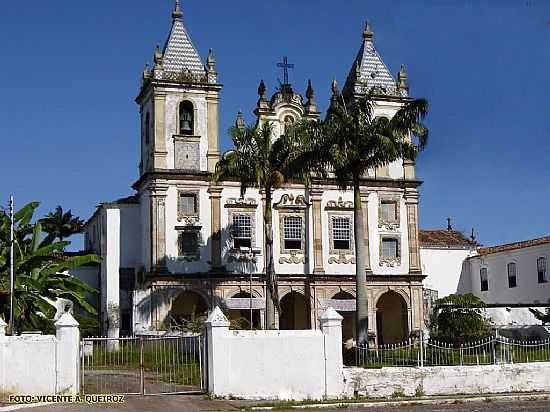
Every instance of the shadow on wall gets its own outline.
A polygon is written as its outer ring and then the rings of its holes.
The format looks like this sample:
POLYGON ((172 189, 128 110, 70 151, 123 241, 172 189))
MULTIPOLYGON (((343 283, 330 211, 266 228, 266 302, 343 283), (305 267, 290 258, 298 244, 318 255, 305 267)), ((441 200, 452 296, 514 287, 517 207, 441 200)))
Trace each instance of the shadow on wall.
POLYGON ((461 274, 460 275, 456 293, 459 294, 473 293, 472 284, 472 275, 470 269, 470 264, 468 259, 465 259, 462 264, 461 274))

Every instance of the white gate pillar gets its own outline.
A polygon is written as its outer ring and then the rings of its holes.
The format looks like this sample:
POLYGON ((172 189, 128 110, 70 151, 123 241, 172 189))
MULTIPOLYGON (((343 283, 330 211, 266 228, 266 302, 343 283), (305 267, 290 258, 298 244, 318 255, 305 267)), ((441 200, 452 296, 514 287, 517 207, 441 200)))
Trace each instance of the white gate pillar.
POLYGON ((56 391, 58 393, 69 394, 73 395, 78 393, 80 388, 80 339, 79 324, 70 313, 66 312, 55 322, 56 332, 56 370, 57 374, 56 391))
POLYGON ((330 306, 320 317, 320 327, 325 339, 325 398, 336 398, 341 395, 343 388, 343 351, 342 328, 342 323, 343 317, 339 314, 330 306))
POLYGON ((228 366, 228 361, 229 357, 227 353, 228 348, 224 344, 224 338, 228 335, 230 323, 219 307, 220 306, 216 306, 209 316, 205 323, 207 336, 207 363, 208 385, 208 392, 213 394, 224 393, 225 386, 231 379, 231 372, 228 366))

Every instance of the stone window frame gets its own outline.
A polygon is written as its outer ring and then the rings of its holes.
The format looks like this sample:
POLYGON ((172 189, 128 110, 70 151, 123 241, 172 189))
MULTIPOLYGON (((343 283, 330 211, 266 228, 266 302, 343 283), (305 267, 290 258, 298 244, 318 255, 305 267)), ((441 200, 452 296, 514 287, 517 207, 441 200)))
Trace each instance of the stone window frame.
POLYGON ((184 222, 188 225, 197 225, 200 220, 200 190, 177 189, 177 220, 180 222, 184 222), (180 205, 182 195, 194 195, 196 199, 196 209, 195 213, 188 214, 181 211, 181 203, 180 205))
POLYGON ((256 212, 258 205, 255 199, 251 198, 241 199, 230 198, 226 200, 224 208, 228 209, 228 218, 229 238, 231 243, 228 252, 228 262, 237 261, 255 261, 254 252, 251 257, 250 254, 242 251, 234 247, 233 242, 232 226, 233 224, 233 216, 239 214, 249 215, 251 218, 251 250, 258 250, 257 245, 256 231, 257 229, 256 212))
POLYGON ((512 260, 507 263, 506 268, 507 277, 508 283, 508 288, 510 289, 517 288, 518 286, 518 266, 516 261, 512 260), (513 277, 512 276, 511 278, 510 268, 512 267, 514 268, 513 272, 513 277), (513 286, 511 286, 511 280, 512 278, 514 279, 513 286))
POLYGON ((379 234, 379 266, 383 266, 392 267, 400 266, 402 261, 402 240, 400 235, 390 234, 379 234), (391 239, 396 240, 397 244, 397 257, 387 257, 383 256, 383 239, 391 239))
POLYGON ((178 232, 177 239, 177 244, 178 260, 181 260, 189 262, 196 261, 200 261, 200 249, 204 244, 202 236, 202 227, 197 225, 187 225, 183 226, 176 226, 176 231, 178 232), (195 233, 197 237, 197 246, 194 252, 183 253, 181 246, 182 236, 184 232, 188 232, 195 233))
POLYGON ((387 230, 395 230, 400 228, 401 210, 400 212, 401 204, 401 196, 395 195, 380 195, 378 202, 378 227, 383 228, 387 230), (382 216, 382 204, 387 202, 388 203, 393 202, 396 206, 396 218, 393 220, 384 220, 382 216))
POLYGON ((304 195, 283 194, 279 202, 274 204, 273 208, 278 211, 279 217, 278 221, 279 225, 280 251, 280 255, 288 255, 279 257, 279 264, 290 263, 295 264, 307 262, 306 251, 306 240, 307 236, 306 227, 306 220, 308 216, 307 212, 310 205, 310 203, 306 201, 304 195), (284 243, 284 218, 290 216, 300 217, 302 220, 301 230, 302 232, 301 249, 286 249, 284 243))
POLYGON ((536 267, 538 284, 548 283, 548 257, 544 255, 542 255, 537 257, 536 262, 536 267), (541 272, 539 269, 539 264, 540 260, 544 262, 544 270, 541 272), (542 273, 544 274, 541 278, 540 274, 542 273))
POLYGON ((333 256, 329 256, 329 263, 346 264, 355 263, 355 259, 354 226, 353 211, 337 211, 327 213, 328 218, 329 246, 329 254, 333 256), (344 217, 349 219, 350 223, 350 245, 349 249, 334 249, 333 226, 333 217, 344 217), (352 256, 349 258, 346 256, 352 256))
POLYGON ((489 271, 487 266, 480 266, 479 270, 480 290, 482 292, 487 292, 489 289, 489 271), (484 271, 485 275, 485 280, 482 275, 482 271, 484 271), (486 287, 484 289, 484 283, 486 287))

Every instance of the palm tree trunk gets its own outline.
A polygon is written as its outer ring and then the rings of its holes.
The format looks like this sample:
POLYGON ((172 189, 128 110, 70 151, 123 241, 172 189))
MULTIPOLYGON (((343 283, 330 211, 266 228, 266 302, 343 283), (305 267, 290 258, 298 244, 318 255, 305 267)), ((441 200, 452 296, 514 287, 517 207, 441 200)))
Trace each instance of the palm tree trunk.
POLYGON ((365 249, 364 238, 364 223, 359 180, 359 176, 355 176, 353 181, 354 199, 354 231, 356 266, 356 335, 357 345, 365 348, 368 344, 368 308, 367 295, 366 272, 366 253, 369 252, 365 249))
POLYGON ((266 329, 276 329, 275 308, 275 303, 278 302, 277 283, 273 260, 273 240, 272 217, 272 197, 271 188, 266 188, 266 197, 264 209, 264 235, 266 244, 265 248, 266 268, 266 306, 265 319, 266 329))

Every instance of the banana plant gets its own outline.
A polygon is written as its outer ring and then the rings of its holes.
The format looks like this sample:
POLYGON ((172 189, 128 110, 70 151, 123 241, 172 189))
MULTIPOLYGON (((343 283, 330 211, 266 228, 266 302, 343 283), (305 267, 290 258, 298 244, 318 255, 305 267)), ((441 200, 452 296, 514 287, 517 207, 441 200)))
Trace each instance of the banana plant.
MULTIPOLYGON (((47 327, 51 327, 51 320, 56 311, 55 302, 60 298, 68 299, 79 305, 82 309, 90 314, 96 315, 96 310, 86 299, 86 293, 94 294, 95 290, 79 279, 68 274, 68 270, 90 263, 100 263, 100 258, 94 254, 73 255, 63 251, 71 243, 67 241, 56 241, 57 237, 53 234, 44 235, 41 222, 32 223, 34 213, 38 206, 39 202, 31 202, 15 213, 14 218, 15 223, 14 234, 14 271, 15 275, 14 296, 14 326, 16 331, 31 330, 41 330, 47 327)), ((10 235, 10 224, 9 217, 6 212, 0 210, 0 290, 8 290, 10 235)), ((0 312, 6 318, 8 309, 6 301, 0 307, 0 312)))

